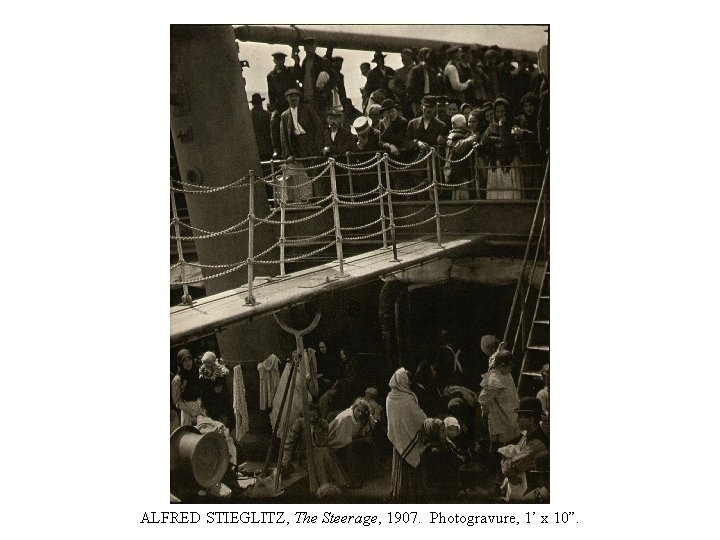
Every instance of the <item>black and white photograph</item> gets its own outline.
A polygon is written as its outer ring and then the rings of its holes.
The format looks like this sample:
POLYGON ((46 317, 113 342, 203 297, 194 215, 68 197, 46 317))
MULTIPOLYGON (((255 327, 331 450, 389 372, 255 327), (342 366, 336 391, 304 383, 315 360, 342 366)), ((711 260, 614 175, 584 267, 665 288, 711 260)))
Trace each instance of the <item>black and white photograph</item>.
POLYGON ((175 24, 170 26, 170 501, 177 503, 550 503, 550 24, 521 25, 291 25, 175 24))

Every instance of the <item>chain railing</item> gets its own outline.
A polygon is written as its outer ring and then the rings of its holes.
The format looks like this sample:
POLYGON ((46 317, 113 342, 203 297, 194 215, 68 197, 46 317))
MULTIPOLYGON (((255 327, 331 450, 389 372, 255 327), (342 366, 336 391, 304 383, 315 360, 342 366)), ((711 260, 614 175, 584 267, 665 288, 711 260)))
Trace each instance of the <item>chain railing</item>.
MULTIPOLYGON (((180 268, 180 280, 172 283, 183 287, 182 304, 192 304, 188 286, 218 278, 247 267, 247 288, 246 305, 256 305, 256 265, 279 265, 280 277, 287 276, 285 264, 314 260, 314 256, 334 245, 340 278, 346 276, 343 242, 360 242, 381 237, 383 248, 392 248, 393 261, 398 262, 397 237, 398 230, 414 229, 434 221, 437 246, 443 248, 441 220, 463 214, 478 206, 483 189, 488 200, 494 198, 488 177, 494 171, 520 170, 513 165, 490 164, 481 156, 478 144, 459 159, 450 159, 433 147, 404 162, 376 152, 365 161, 359 154, 346 154, 343 161, 330 157, 326 159, 308 158, 262 162, 264 166, 270 166, 270 173, 260 178, 252 169, 243 178, 223 186, 211 188, 185 183, 179 189, 171 178, 172 238, 176 241, 178 261, 171 269, 180 268), (175 197, 176 193, 188 193, 196 197, 219 192, 231 188, 248 188, 248 212, 246 218, 235 224, 217 231, 205 230, 182 222, 179 218, 175 197), (182 240, 205 240, 247 232, 247 259, 228 264, 201 264, 185 261, 182 240), (303 235, 291 239, 287 237, 287 227, 318 219, 332 209, 332 227, 320 234, 303 235), (362 206, 378 205, 380 217, 364 224, 342 225, 341 210, 362 206), (258 184, 272 187, 272 206, 269 214, 263 217, 255 215, 255 189, 258 184), (259 253, 255 253, 255 229, 262 225, 278 228, 277 242, 259 253), (471 205, 454 212, 440 213, 440 202, 448 192, 454 199, 471 205), (457 182, 446 174, 447 168, 459 164, 469 165, 470 177, 457 182), (396 215, 397 198, 421 203, 422 207, 417 211, 396 215), (222 271, 191 280, 186 277, 185 266, 222 271), (297 250, 304 246, 313 248, 309 252, 288 257, 286 251, 288 245, 297 250), (474 183, 476 199, 454 196, 464 189, 469 190, 474 183), (428 208, 434 208, 434 214, 418 220, 412 220, 428 208), (279 252, 278 259, 260 259, 277 247, 279 252), (180 226, 189 228, 195 236, 181 236, 180 226), (365 186, 357 193, 355 188, 373 178, 374 187, 365 186), (340 194, 338 172, 345 183, 346 192, 340 194), (333 240, 316 248, 322 237, 334 236, 333 240), (288 211, 299 216, 289 219, 288 211), (308 171, 318 171, 312 177, 308 171), (272 218, 279 213, 279 221, 272 218)), ((529 193, 528 188, 502 185, 497 198, 518 199, 529 193)))

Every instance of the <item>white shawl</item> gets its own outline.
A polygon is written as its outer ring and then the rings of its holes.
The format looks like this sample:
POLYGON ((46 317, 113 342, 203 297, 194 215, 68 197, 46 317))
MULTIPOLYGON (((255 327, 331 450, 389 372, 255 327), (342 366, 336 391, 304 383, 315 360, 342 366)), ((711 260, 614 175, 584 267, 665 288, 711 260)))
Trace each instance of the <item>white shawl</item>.
POLYGON ((417 398, 410 388, 408 373, 404 368, 400 368, 394 373, 389 382, 390 392, 386 399, 386 411, 388 422, 388 437, 394 447, 403 459, 413 467, 418 467, 420 460, 421 447, 418 443, 423 424, 427 417, 418 404, 417 398))

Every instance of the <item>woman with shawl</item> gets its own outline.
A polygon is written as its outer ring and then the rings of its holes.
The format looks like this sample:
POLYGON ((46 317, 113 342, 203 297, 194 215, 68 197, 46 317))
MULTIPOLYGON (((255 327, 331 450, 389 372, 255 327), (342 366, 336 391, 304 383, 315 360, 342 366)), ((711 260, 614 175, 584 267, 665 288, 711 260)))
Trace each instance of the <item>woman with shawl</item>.
POLYGON ((195 367, 192 355, 188 349, 181 349, 177 355, 177 362, 178 370, 171 382, 171 395, 173 403, 180 411, 180 426, 189 426, 195 424, 197 415, 201 413, 201 404, 200 399, 202 391, 202 386, 199 375, 199 369, 195 367))
POLYGON ((490 370, 482 376, 481 391, 478 397, 478 402, 487 418, 488 431, 491 443, 491 454, 495 468, 499 468, 500 463, 497 449, 508 444, 513 444, 522 436, 518 423, 516 410, 519 404, 519 398, 511 372, 513 363, 513 356, 508 350, 500 350, 495 356, 494 364, 490 370))
POLYGON ((386 399, 386 411, 388 422, 388 437, 393 447, 391 482, 391 502, 415 502, 421 497, 423 490, 422 472, 418 469, 422 447, 421 441, 423 424, 427 417, 418 404, 417 396, 411 391, 408 371, 404 368, 400 368, 392 376, 389 383, 390 391, 386 399))
POLYGON ((522 181, 526 191, 525 198, 532 199, 537 197, 542 183, 543 171, 543 158, 537 133, 537 126, 539 99, 535 93, 529 91, 522 98, 519 104, 521 112, 515 119, 515 124, 521 131, 519 132, 521 145, 520 150, 521 161, 525 165, 533 165, 533 167, 522 167, 522 181))
MULTIPOLYGON (((446 183, 451 185, 466 182, 472 178, 472 156, 467 156, 468 152, 472 149, 472 145, 460 145, 460 143, 472 135, 467 126, 467 122, 465 118, 462 114, 456 114, 451 119, 451 124, 452 128, 447 136, 445 155, 445 164, 443 171, 445 175, 446 183)), ((469 193, 469 185, 465 184, 452 190, 451 197, 447 196, 442 198, 456 200, 466 200, 470 198, 469 193)))
POLYGON ((488 172, 487 193, 487 199, 522 199, 522 180, 518 170, 520 162, 518 155, 519 148, 515 139, 518 128, 513 127, 513 120, 509 102, 500 96, 493 104, 493 123, 486 129, 481 140, 481 143, 490 156, 490 168, 488 172))
POLYGON ((435 418, 427 418, 423 424, 423 431, 425 443, 421 453, 420 466, 422 474, 424 489, 424 498, 428 502, 446 501, 459 491, 459 466, 461 462, 459 458, 451 449, 447 437, 446 426, 443 420, 435 418))
POLYGON ((329 424, 328 447, 333 448, 348 478, 351 487, 362 485, 367 478, 369 473, 376 471, 375 454, 371 436, 370 411, 369 404, 362 398, 357 398, 350 407, 340 412, 329 424))

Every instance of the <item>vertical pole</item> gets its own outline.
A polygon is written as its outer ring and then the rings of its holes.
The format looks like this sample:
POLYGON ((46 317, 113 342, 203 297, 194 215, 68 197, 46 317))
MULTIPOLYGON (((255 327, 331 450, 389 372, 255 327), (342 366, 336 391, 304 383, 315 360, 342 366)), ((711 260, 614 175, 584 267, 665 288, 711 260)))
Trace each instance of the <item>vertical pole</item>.
POLYGON ((248 280, 248 295, 245 299, 246 305, 255 305, 256 303, 253 293, 254 269, 254 262, 253 258, 254 252, 254 222, 255 218, 254 213, 254 207, 255 179, 254 170, 249 170, 249 200, 248 223, 248 268, 247 272, 248 280))
MULTIPOLYGON (((290 386, 287 408, 285 415, 284 427, 280 444, 276 466, 275 488, 276 492, 279 488, 281 478, 281 474, 280 470, 284 453, 284 449, 288 431, 293 427, 289 425, 291 410, 292 412, 292 404, 296 388, 296 379, 298 371, 298 364, 295 364, 291 371, 291 375, 288 379, 288 383, 290 386)), ((276 422, 280 422, 282 417, 278 414, 276 422)), ((297 360, 293 359, 294 364, 297 360)))
POLYGON ((475 179, 475 198, 476 200, 481 198, 480 191, 480 185, 478 163, 477 161, 478 157, 478 146, 476 142, 473 146, 472 161, 473 178, 475 179))
MULTIPOLYGON (((384 199, 381 197, 379 200, 380 204, 380 208, 381 226, 383 242, 383 248, 388 248, 387 238, 387 234, 385 218, 384 205, 384 199)), ((383 187, 381 163, 382 161, 381 157, 378 152, 375 156, 378 161, 377 162, 378 191, 380 196, 382 196, 383 187)))
POLYGON ((282 170, 283 172, 280 181, 280 236, 279 241, 280 263, 280 276, 286 276, 285 263, 285 229, 287 192, 286 173, 284 166, 282 170))
POLYGON ((435 150, 434 146, 431 150, 432 174, 432 179, 434 199, 435 207, 436 229, 438 247, 442 249, 441 237, 441 233, 439 199, 438 191, 437 170, 435 159, 435 150))
MULTIPOLYGON (((262 471, 266 471, 269 465, 272 453, 274 442, 276 438, 280 422, 276 421, 272 434, 266 457, 262 471)), ((278 420, 282 416, 290 387, 288 383, 284 390, 283 395, 278 412, 278 420)), ((289 378, 291 380, 295 366, 294 362, 290 367, 289 378)))
POLYGON ((317 477, 313 455, 313 446, 310 425, 308 421, 309 413, 309 406, 307 392, 307 373, 305 369, 306 364, 307 354, 304 349, 303 336, 300 334, 296 334, 296 343, 299 359, 299 363, 300 375, 302 383, 302 392, 301 392, 303 412, 303 436, 305 444, 309 479, 309 490, 311 494, 315 492, 319 486, 317 484, 317 477))
MULTIPOLYGON (((352 170, 348 167, 348 179, 349 191, 351 202, 355 202, 354 193, 352 174, 352 170)), ((350 152, 346 152, 346 163, 350 168, 350 152)))
POLYGON ((277 194, 277 183, 275 175, 275 168, 274 161, 271 157, 270 162, 272 184, 273 204, 274 208, 278 206, 277 194))
POLYGON ((383 160, 385 164, 385 172, 387 192, 389 220, 390 225, 392 249, 393 251, 393 262, 400 262, 397 255, 396 237, 394 217, 392 202, 391 185, 388 160, 389 160, 387 153, 383 153, 383 160))
POLYGON ((339 263, 340 277, 345 276, 344 269, 344 264, 342 244, 342 237, 339 212, 339 200, 337 194, 337 189, 335 165, 335 160, 332 158, 329 159, 330 167, 330 175, 332 195, 333 216, 334 218, 336 252, 339 263))
MULTIPOLYGON (((180 266, 182 281, 185 282, 185 274, 184 267, 185 263, 180 236, 181 236, 175 196, 173 189, 172 177, 170 181, 171 185, 171 205, 173 217, 177 248, 180 266)), ((183 289, 183 295, 181 301, 182 304, 192 305, 192 299, 189 293, 188 286, 187 284, 183 283, 182 287, 183 289)))

